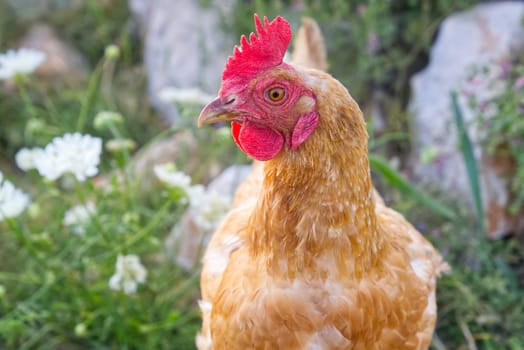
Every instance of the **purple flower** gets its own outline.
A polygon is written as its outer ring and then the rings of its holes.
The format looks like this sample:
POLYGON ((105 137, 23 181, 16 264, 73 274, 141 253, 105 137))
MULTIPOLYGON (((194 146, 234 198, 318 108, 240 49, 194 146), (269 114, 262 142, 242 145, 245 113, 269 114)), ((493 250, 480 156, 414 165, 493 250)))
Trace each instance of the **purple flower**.
POLYGON ((478 107, 481 112, 485 112, 490 106, 490 105, 488 101, 481 101, 478 106, 478 107))
POLYGON ((516 90, 520 89, 524 87, 524 76, 520 76, 522 77, 517 78, 515 82, 514 87, 516 90))
POLYGON ((512 64, 510 60, 506 58, 502 58, 504 59, 500 59, 497 63, 500 69, 499 75, 498 78, 501 79, 507 79, 510 73, 512 66, 512 64))
POLYGON ((475 95, 473 91, 472 90, 467 88, 464 88, 460 90, 460 94, 466 97, 471 97, 475 95))
POLYGON ((485 80, 483 76, 479 75, 475 75, 470 78, 470 83, 472 86, 476 86, 476 87, 480 86, 485 83, 485 80))

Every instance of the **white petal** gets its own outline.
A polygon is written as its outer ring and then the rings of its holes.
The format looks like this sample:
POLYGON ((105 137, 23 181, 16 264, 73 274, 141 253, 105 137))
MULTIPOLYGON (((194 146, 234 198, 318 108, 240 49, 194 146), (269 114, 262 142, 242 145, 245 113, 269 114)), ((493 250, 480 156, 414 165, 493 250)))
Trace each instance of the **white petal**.
POLYGON ((117 274, 116 274, 112 276, 109 281, 109 288, 112 290, 121 290, 121 275, 117 274))
POLYGON ((137 283, 134 281, 130 280, 126 280, 123 284, 123 290, 125 294, 132 294, 136 292, 137 288, 137 283))
POLYGON ((30 199, 28 195, 22 191, 16 188, 10 181, 4 180, 2 182, 2 176, 0 176, 0 222, 4 219, 18 216, 26 209, 30 202, 30 199))

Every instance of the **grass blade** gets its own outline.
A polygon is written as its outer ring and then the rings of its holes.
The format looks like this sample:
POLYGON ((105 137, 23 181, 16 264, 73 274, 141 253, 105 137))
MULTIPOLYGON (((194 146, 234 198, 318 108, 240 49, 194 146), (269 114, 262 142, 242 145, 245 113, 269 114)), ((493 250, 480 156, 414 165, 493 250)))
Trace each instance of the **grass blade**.
POLYGON ((469 179, 470 188, 479 225, 482 232, 485 233, 485 220, 482 202, 478 169, 472 143, 467 131, 461 109, 458 103, 457 92, 452 92, 451 95, 452 108, 456 126, 457 128, 459 143, 469 179))
POLYGON ((446 206, 410 183, 398 172, 390 166, 386 160, 380 157, 369 154, 369 160, 371 168, 377 172, 391 185, 401 191, 410 196, 423 205, 440 215, 450 220, 455 220, 456 216, 454 212, 446 206))

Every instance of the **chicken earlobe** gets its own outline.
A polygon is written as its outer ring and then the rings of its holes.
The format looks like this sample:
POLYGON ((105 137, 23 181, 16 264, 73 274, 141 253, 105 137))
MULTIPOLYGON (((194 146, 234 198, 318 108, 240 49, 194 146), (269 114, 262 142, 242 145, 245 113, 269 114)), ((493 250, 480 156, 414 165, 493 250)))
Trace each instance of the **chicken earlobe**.
POLYGON ((300 117, 296 124, 292 134, 290 147, 293 151, 308 138, 315 129, 318 124, 319 120, 319 116, 317 112, 311 112, 300 117))

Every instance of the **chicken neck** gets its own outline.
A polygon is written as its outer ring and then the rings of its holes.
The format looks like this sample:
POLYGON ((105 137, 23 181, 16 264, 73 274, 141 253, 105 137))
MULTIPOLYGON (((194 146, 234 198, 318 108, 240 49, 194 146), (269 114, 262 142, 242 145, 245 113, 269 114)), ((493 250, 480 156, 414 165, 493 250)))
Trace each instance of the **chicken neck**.
POLYGON ((361 275, 364 271, 377 264, 378 256, 383 246, 377 227, 373 189, 369 169, 366 126, 358 106, 343 87, 341 104, 319 104, 320 120, 317 130, 298 150, 283 150, 280 155, 264 164, 264 182, 256 208, 250 218, 248 227, 251 253, 265 258, 268 269, 276 274, 293 278, 300 274, 322 278, 336 270, 341 276, 361 275))

